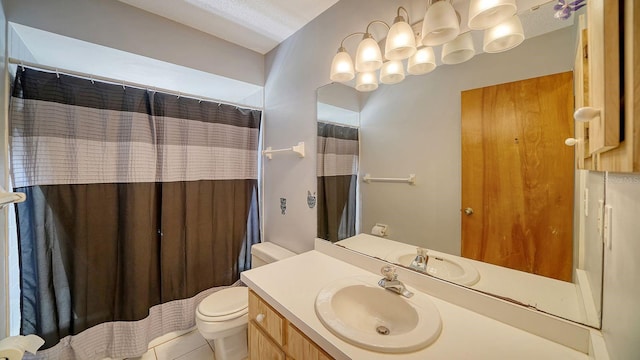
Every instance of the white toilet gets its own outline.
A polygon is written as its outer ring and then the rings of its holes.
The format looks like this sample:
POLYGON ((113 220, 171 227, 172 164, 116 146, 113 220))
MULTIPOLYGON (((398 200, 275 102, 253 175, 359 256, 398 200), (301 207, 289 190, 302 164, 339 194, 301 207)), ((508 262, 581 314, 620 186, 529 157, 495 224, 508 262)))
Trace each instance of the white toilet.
MULTIPOLYGON (((214 340, 215 360, 232 360, 243 359, 248 356, 247 342, 248 308, 248 289, 242 286, 220 290, 206 297, 198 306, 196 312, 196 327, 205 339, 214 340)), ((252 261, 252 268, 268 264, 294 255, 296 254, 270 242, 254 244, 251 249, 252 261)))

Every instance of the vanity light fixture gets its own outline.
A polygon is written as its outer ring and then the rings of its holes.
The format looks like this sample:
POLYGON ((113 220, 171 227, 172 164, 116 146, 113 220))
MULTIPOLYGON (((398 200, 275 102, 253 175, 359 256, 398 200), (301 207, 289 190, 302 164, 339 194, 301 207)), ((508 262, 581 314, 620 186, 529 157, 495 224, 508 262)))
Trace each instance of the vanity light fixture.
POLYGON ((352 80, 355 76, 354 65, 351 57, 348 53, 345 48, 341 46, 338 51, 338 52, 334 57, 331 67, 330 80, 336 82, 344 82, 352 80))
POLYGON ((363 38, 359 44, 356 53, 356 61, 355 68, 357 72, 365 72, 376 71, 382 67, 382 56, 380 48, 378 44, 369 31, 370 26, 377 23, 383 24, 387 29, 391 29, 388 24, 379 20, 373 20, 367 26, 363 38))
POLYGON ((380 82, 384 84, 395 84, 401 82, 405 77, 404 69, 403 64, 400 60, 389 60, 383 64, 382 68, 380 72, 380 82))
POLYGON ((467 32, 460 35, 455 39, 443 45, 441 57, 441 61, 445 64, 459 64, 469 60, 475 55, 475 50, 472 37, 471 32, 467 32))
POLYGON ((374 71, 380 69, 382 65, 382 57, 380 49, 377 43, 373 38, 370 33, 366 33, 358 46, 356 54, 356 62, 355 69, 359 72, 365 72, 374 71))
POLYGON ((484 31, 483 51, 489 53, 496 53, 510 50, 523 42, 525 37, 521 22, 518 16, 515 15, 505 21, 484 31))
POLYGON ((428 73, 432 71, 436 68, 436 64, 434 52, 432 47, 421 47, 408 61, 407 72, 412 75, 420 75, 428 73))
POLYGON ((422 43, 427 46, 437 46, 448 42, 456 38, 460 32, 458 15, 450 2, 446 0, 436 1, 436 2, 431 4, 427 10, 424 18, 422 30, 422 43))
MULTIPOLYGON (((423 22, 410 25, 408 10, 402 6, 398 7, 392 27, 382 20, 374 20, 368 23, 365 32, 355 32, 343 38, 331 64, 330 79, 335 82, 347 82, 356 79, 355 88, 360 91, 372 91, 378 88, 379 83, 388 84, 395 84, 404 80, 407 73, 411 75, 422 75, 433 71, 437 66, 433 47, 442 45, 440 61, 445 64, 459 64, 469 60, 476 54, 471 31, 460 34, 460 16, 452 5, 452 0, 429 0, 423 22), (378 42, 370 31, 370 27, 377 23, 384 25, 388 31, 384 43, 378 42), (347 39, 355 36, 361 36, 354 58, 350 55, 344 44, 347 39), (380 50, 384 44, 384 53, 380 50), (422 29, 420 33, 418 27, 422 29)), ((518 16, 515 0, 470 0, 468 25, 472 30, 484 29, 483 51, 489 53, 502 52, 513 48, 524 41, 522 25, 518 16)))
POLYGON ((517 13, 516 0, 471 0, 469 6, 469 10, 468 27, 473 30, 483 30, 494 26, 506 20, 517 13))
POLYGON ((375 90, 378 88, 378 80, 375 72, 358 72, 356 79, 356 90, 363 92, 367 92, 375 90))
POLYGON ((353 60, 347 51, 344 45, 345 41, 350 38, 359 35, 366 35, 362 32, 356 32, 348 35, 343 38, 340 44, 337 54, 334 56, 331 67, 330 78, 332 81, 341 82, 346 82, 352 80, 355 76, 355 72, 353 60))
POLYGON ((401 6, 397 10, 397 15, 392 26, 390 28, 386 38, 385 47, 385 58, 389 60, 403 60, 412 56, 416 51, 416 41, 414 31, 408 22, 409 16, 407 10, 401 6), (401 9, 407 14, 407 22, 400 14, 401 9))

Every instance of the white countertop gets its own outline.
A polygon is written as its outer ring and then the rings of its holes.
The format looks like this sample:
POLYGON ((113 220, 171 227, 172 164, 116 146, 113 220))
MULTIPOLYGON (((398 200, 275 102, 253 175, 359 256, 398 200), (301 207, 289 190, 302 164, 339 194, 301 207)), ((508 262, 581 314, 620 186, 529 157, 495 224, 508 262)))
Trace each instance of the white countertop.
POLYGON ((336 359, 389 359, 393 358, 412 359, 540 359, 589 359, 588 355, 542 338, 431 296, 429 297, 439 310, 442 320, 442 331, 435 343, 417 352, 398 354, 386 354, 369 351, 350 344, 340 339, 327 330, 316 316, 314 306, 315 298, 320 289, 333 282, 348 276, 371 275, 372 273, 314 250, 274 263, 241 273, 241 280, 246 284, 310 338, 336 359))

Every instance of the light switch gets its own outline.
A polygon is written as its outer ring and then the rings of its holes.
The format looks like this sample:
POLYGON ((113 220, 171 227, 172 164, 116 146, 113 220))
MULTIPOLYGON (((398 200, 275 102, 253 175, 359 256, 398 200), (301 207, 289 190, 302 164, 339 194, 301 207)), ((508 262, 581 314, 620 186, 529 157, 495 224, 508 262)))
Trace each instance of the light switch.
POLYGON ((610 250, 612 249, 612 206, 607 204, 604 208, 604 243, 606 248, 610 250))
POLYGON ((597 224, 597 230, 599 235, 603 242, 604 242, 603 235, 603 225, 604 205, 604 201, 599 199, 598 203, 597 224))
POLYGON ((584 206, 584 213, 585 217, 588 217, 589 201, 589 190, 590 189, 586 188, 584 190, 584 200, 583 198, 584 206))

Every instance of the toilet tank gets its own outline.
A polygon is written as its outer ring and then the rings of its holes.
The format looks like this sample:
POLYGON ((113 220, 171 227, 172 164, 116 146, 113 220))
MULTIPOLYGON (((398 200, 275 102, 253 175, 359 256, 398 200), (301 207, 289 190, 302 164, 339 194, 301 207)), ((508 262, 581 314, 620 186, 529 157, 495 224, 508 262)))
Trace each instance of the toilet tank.
POLYGON ((296 255, 296 254, 271 242, 265 242, 261 243, 255 244, 251 247, 252 264, 252 268, 254 268, 290 257, 296 255))

